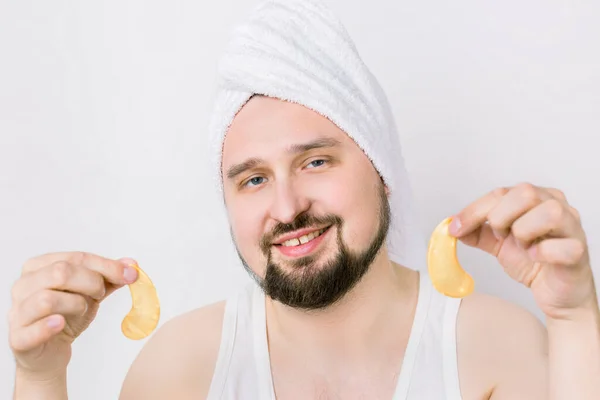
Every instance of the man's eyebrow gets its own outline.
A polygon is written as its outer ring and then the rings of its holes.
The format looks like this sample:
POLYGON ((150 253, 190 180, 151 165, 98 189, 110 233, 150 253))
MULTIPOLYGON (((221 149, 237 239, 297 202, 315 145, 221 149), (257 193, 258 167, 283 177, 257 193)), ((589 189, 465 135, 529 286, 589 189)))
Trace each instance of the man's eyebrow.
MULTIPOLYGON (((293 154, 297 154, 320 148, 334 147, 342 144, 339 140, 332 138, 321 138, 302 144, 295 144, 288 147, 287 152, 293 154)), ((232 179, 248 170, 256 167, 264 162, 264 160, 259 158, 249 158, 243 162, 232 166, 227 171, 227 178, 232 179)))
POLYGON ((257 166, 264 162, 262 159, 256 158, 250 158, 241 163, 233 165, 228 169, 227 174, 228 179, 233 179, 244 172, 257 166))
POLYGON ((295 144, 290 146, 288 150, 289 153, 293 153, 295 154, 309 151, 314 149, 330 147, 334 147, 339 145, 342 143, 338 140, 333 138, 321 138, 310 142, 302 144, 295 144))

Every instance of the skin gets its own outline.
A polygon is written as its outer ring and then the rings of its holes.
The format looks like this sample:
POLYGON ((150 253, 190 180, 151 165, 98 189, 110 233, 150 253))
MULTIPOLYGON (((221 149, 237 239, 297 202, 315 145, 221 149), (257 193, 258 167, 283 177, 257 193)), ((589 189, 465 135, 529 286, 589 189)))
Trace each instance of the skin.
MULTIPOLYGON (((537 303, 546 316, 548 329, 524 309, 498 298, 476 293, 464 299, 458 316, 457 341, 461 391, 464 399, 595 399, 600 390, 600 319, 585 237, 578 215, 558 190, 523 184, 495 190, 473 202, 454 216, 462 225, 454 234, 464 243, 493 254, 509 276, 529 287, 537 303)), ((279 223, 288 223, 302 212, 333 213, 345 219, 341 235, 352 250, 365 249, 377 227, 378 190, 381 180, 362 150, 330 121, 303 107, 273 99, 256 96, 238 113, 226 137, 223 155, 223 172, 253 156, 265 161, 232 180, 225 178, 224 193, 235 242, 250 271, 263 278, 267 260, 258 243, 279 223), (337 140, 338 145, 301 154, 286 153, 290 145, 310 141, 325 136, 337 140), (239 183, 253 177, 264 177, 245 187, 239 183), (329 159, 332 163, 311 163, 317 159, 329 159)), ((418 291, 418 273, 389 261, 384 245, 361 281, 339 301, 329 307, 310 311, 292 308, 268 299, 266 305, 269 346, 275 389, 278 399, 294 399, 297 393, 314 393, 314 398, 354 398, 391 399, 413 319, 418 291), (297 360, 305 360, 302 370, 297 360)), ((95 315, 97 303, 85 312, 72 297, 62 297, 46 310, 37 310, 28 299, 50 289, 64 295, 64 290, 90 293, 101 299, 123 285, 124 263, 92 255, 84 256, 46 255, 30 260, 22 278, 14 285, 10 324, 11 345, 17 361, 16 391, 19 399, 38 398, 66 399, 66 365, 72 341, 84 330, 95 315), (40 276, 56 270, 56 260, 70 260, 67 274, 62 280, 46 281, 40 276), (40 319, 52 314, 65 314, 55 329, 45 328, 40 319), (66 337, 65 344, 54 353, 44 343, 66 337), (65 324, 79 328, 64 336, 65 324), (26 340, 16 339, 26 332, 26 340)), ((143 348, 125 379, 120 399, 206 398, 219 350, 224 303, 219 302, 176 317, 162 326, 143 348)), ((323 268, 337 249, 331 237, 322 242, 315 266, 323 268)), ((275 254, 287 274, 298 274, 282 254, 275 254)))

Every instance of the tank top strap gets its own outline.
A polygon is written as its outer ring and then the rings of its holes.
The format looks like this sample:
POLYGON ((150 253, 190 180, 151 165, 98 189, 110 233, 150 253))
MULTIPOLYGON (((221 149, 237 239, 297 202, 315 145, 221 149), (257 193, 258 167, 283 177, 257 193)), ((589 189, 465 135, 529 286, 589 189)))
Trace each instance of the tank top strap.
POLYGON ((423 398, 433 398, 441 400, 462 400, 459 382, 457 358, 456 333, 456 325, 461 299, 451 298, 436 291, 426 270, 420 272, 420 290, 417 307, 410 337, 398 382, 394 400, 419 400, 423 398))
POLYGON ((266 307, 264 293, 258 286, 254 288, 252 297, 253 335, 253 340, 255 359, 255 364, 258 378, 256 384, 260 400, 275 400, 274 386, 272 378, 272 374, 270 362, 270 355, 268 347, 268 338, 266 322, 266 307))
POLYGON ((402 363, 394 395, 393 400, 405 400, 407 399, 417 357, 423 333, 427 323, 429 309, 433 292, 433 287, 429 282, 425 273, 421 270, 419 273, 419 289, 414 317, 409 338, 402 363))
POLYGON ((462 400, 460 388, 458 365, 457 344, 457 335, 456 331, 458 314, 461 303, 461 298, 455 298, 445 297, 443 325, 442 348, 442 358, 443 378, 446 396, 448 400, 462 400))
POLYGON ((220 346, 214 372, 208 393, 207 400, 217 400, 222 398, 224 392, 233 352, 237 327, 238 313, 239 293, 234 293, 226 302, 223 319, 220 346))

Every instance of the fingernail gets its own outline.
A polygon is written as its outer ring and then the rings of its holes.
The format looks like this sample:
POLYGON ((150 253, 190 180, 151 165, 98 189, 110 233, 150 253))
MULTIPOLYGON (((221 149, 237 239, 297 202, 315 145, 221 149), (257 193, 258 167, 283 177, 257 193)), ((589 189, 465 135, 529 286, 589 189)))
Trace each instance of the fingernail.
POLYGON ((458 234, 461 227, 461 223, 459 219, 456 217, 454 217, 451 222, 449 226, 450 233, 454 235, 454 234, 458 234))
POLYGON ((129 283, 134 283, 137 278, 137 270, 132 267, 128 266, 124 268, 124 270, 123 275, 126 282, 129 283))
POLYGON ((128 266, 134 266, 137 264, 136 261, 130 258, 122 258, 118 260, 118 261, 128 266))
POLYGON ((61 317, 57 315, 52 315, 54 316, 50 316, 47 322, 48 327, 52 328, 53 329, 59 327, 61 323, 61 317))
POLYGON ((124 264, 125 268, 124 266, 123 276, 126 283, 134 283, 137 278, 137 271, 134 266, 138 265, 136 261, 130 258, 122 258, 118 260, 118 261, 124 264))

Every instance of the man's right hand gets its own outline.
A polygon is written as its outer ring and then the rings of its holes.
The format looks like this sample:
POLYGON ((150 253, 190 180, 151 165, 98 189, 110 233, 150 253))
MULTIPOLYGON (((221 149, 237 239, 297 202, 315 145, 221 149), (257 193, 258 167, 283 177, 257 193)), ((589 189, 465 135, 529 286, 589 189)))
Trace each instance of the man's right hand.
POLYGON ((30 259, 23 267, 21 276, 12 287, 12 306, 9 313, 9 343, 15 357, 19 372, 35 379, 49 380, 64 374, 71 357, 71 344, 90 324, 96 316, 100 302, 116 290, 127 284, 133 283, 137 278, 137 270, 126 265, 134 263, 131 259, 112 260, 88 253, 78 252, 66 252, 49 254, 30 259))

